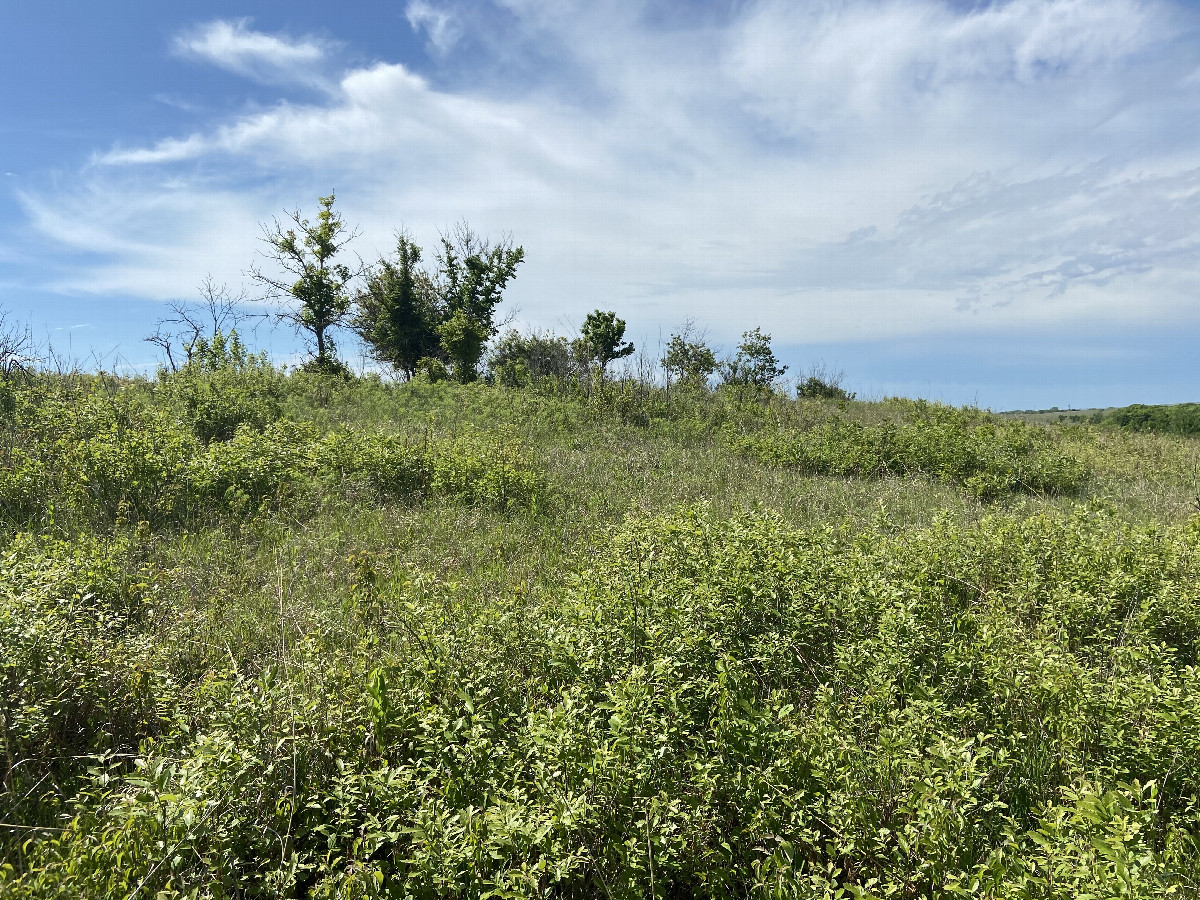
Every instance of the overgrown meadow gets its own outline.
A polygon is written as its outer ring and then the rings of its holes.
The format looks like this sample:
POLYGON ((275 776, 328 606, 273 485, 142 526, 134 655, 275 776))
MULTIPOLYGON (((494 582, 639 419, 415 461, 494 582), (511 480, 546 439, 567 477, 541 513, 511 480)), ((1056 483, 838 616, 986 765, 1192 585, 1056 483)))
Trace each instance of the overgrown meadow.
POLYGON ((0 382, 0 725, 0 895, 22 897, 1156 897, 1200 894, 1200 524, 1196 486, 1198 439, 1091 425, 1046 428, 923 402, 791 399, 761 391, 546 379, 519 387, 288 374, 236 353, 217 366, 188 365, 147 382, 103 375, 37 373, 0 382))

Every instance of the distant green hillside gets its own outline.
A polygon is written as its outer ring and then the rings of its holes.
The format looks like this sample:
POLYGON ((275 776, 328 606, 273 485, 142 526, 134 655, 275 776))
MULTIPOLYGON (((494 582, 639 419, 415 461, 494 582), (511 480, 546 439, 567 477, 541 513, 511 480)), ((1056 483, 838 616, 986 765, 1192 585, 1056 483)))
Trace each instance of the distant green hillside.
POLYGON ((1136 404, 1104 411, 1093 415, 1092 422, 1096 424, 1112 424, 1131 431, 1187 435, 1200 434, 1200 403, 1185 403, 1172 405, 1150 405, 1136 404))

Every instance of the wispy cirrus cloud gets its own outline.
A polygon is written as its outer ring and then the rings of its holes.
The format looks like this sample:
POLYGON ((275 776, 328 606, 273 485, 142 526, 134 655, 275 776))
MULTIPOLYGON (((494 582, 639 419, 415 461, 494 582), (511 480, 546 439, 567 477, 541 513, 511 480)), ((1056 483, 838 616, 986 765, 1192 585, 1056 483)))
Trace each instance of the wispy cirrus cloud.
POLYGON ((195 27, 176 36, 172 43, 172 50, 180 56, 209 63, 240 76, 266 84, 296 83, 312 86, 324 86, 326 81, 323 75, 324 64, 336 44, 327 40, 310 37, 298 39, 252 30, 249 17, 230 20, 215 20, 195 27))
POLYGON ((422 30, 426 34, 431 48, 440 54, 446 54, 451 50, 463 35, 463 26, 455 10, 442 6, 438 6, 426 0, 410 0, 405 9, 406 19, 414 30, 422 30))
MULTIPOLYGON (((363 255, 388 249, 392 227, 406 223, 425 239, 462 216, 487 232, 509 231, 529 249, 529 262, 511 291, 531 323, 549 327, 598 305, 620 306, 634 329, 668 328, 692 314, 705 317, 721 340, 759 323, 784 340, 840 340, 869 335, 979 332, 1014 322, 1036 327, 1194 319, 1200 247, 1200 99, 1193 89, 1200 56, 1189 12, 1164 0, 1015 0, 966 8, 939 0, 848 0, 811 5, 759 0, 698 19, 656 16, 650 5, 509 0, 492 6, 412 0, 404 16, 430 43, 428 59, 361 64, 324 77, 322 94, 226 117, 190 134, 108 152, 71 189, 25 195, 32 223, 49 238, 76 246, 104 230, 108 205, 119 190, 138 199, 139 221, 114 225, 129 241, 97 245, 111 258, 72 283, 138 285, 150 297, 194 259, 232 282, 253 256, 255 223, 335 187, 348 219, 364 225, 363 255), (550 61, 509 81, 478 77, 522 58, 550 61), (190 207, 206 211, 185 226, 172 218, 190 207), (218 206, 236 195, 238 215, 230 219, 218 206)), ((242 21, 211 23, 178 38, 186 53, 260 82, 282 83, 335 65, 328 42, 263 34, 242 21)))

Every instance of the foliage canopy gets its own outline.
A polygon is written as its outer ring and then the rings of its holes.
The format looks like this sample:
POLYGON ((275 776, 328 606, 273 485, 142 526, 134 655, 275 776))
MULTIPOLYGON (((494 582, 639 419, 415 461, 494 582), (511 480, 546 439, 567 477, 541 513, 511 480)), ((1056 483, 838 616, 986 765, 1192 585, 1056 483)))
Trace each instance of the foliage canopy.
POLYGON ((382 259, 366 280, 366 289, 358 296, 354 327, 378 360, 388 363, 410 379, 422 368, 422 360, 435 360, 450 367, 456 380, 465 383, 477 380, 486 345, 498 331, 494 316, 506 286, 525 257, 523 248, 513 246, 509 238, 493 245, 461 223, 451 234, 442 236, 432 275, 419 268, 422 251, 405 232, 398 235, 395 259, 382 259))
POLYGON ((770 388, 779 377, 786 373, 788 367, 779 365, 771 346, 771 335, 763 333, 759 327, 744 333, 738 346, 736 355, 725 362, 722 375, 723 382, 728 385, 761 389, 770 388))
POLYGON ((341 217, 333 208, 335 195, 318 198, 319 211, 315 223, 304 218, 299 210, 286 214, 292 225, 287 227, 277 219, 269 226, 263 225, 263 240, 268 248, 264 254, 284 275, 272 274, 255 266, 250 269, 251 278, 266 289, 266 299, 290 298, 294 303, 285 306, 279 314, 283 320, 312 335, 316 352, 313 363, 316 370, 326 372, 344 372, 344 367, 337 358, 332 330, 346 323, 351 311, 351 283, 364 273, 363 265, 352 267, 334 260, 358 234, 349 230, 341 217))
POLYGON ((696 338, 686 332, 682 334, 673 334, 666 347, 666 351, 661 361, 669 381, 677 380, 695 386, 705 385, 709 378, 718 368, 718 362, 714 352, 701 338, 696 338))
POLYGON ((587 314, 580 330, 580 335, 576 343, 578 356, 587 363, 597 365, 602 377, 612 361, 630 356, 636 350, 631 342, 623 341, 627 323, 616 316, 615 312, 596 310, 587 314))
POLYGON ((410 380, 416 373, 420 361, 428 357, 437 357, 440 351, 437 330, 440 313, 435 285, 419 265, 423 252, 405 232, 397 234, 397 245, 394 259, 382 259, 367 277, 365 289, 358 295, 354 323, 355 329, 378 361, 390 365, 410 380))

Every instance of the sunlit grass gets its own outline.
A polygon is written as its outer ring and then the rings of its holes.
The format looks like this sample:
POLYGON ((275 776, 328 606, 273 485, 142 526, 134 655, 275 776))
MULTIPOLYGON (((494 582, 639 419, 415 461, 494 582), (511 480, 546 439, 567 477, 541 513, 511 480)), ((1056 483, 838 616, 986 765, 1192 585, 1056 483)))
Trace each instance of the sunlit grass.
POLYGON ((124 896, 142 890, 165 896, 485 896, 490 889, 522 896, 833 896, 844 888, 879 895, 1071 896, 1120 882, 1129 897, 1195 890, 1200 826, 1189 797, 1200 790, 1196 711, 1196 476, 1200 441, 1087 426, 1038 428, 1029 439, 1078 465, 1085 476, 1070 492, 1006 491, 983 500, 961 483, 915 467, 907 474, 813 475, 768 455, 740 453, 729 437, 814 434, 833 420, 878 430, 931 414, 964 429, 991 425, 986 414, 921 406, 675 393, 644 385, 518 390, 472 385, 327 380, 304 375, 278 381, 277 405, 218 406, 223 422, 245 419, 230 443, 150 383, 34 383, 4 435, 4 544, 24 550, 1 580, 0 633, 6 641, 1 823, 0 894, 124 896), (178 483, 131 484, 160 469, 116 466, 112 447, 156 447, 169 437, 182 460, 261 449, 286 461, 287 490, 207 492, 184 514, 159 515, 155 498, 178 495, 178 483), (263 411, 304 425, 303 440, 278 441, 263 411), (441 465, 425 448, 448 448, 445 473, 410 479, 405 467, 441 465), (100 428, 109 436, 84 467, 64 467, 100 428), (109 478, 107 494, 72 480, 83 470, 109 478), (54 477, 21 481, 22 465, 54 477))

